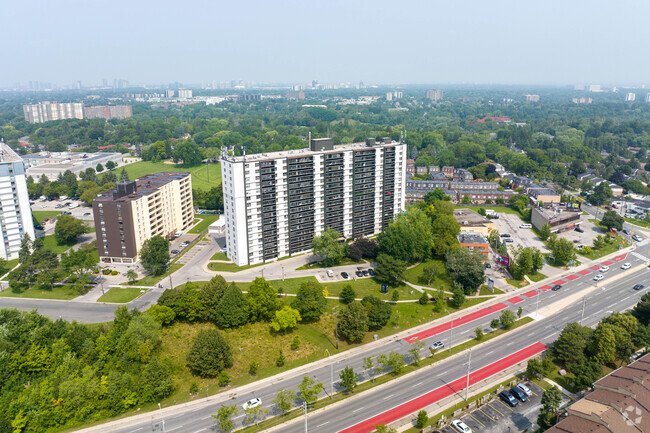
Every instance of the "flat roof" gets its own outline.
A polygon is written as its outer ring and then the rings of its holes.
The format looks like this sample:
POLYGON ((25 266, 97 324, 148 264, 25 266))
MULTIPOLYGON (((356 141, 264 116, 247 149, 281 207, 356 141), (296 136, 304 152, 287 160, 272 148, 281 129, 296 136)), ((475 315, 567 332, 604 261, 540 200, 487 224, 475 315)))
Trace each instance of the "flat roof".
POLYGON ((191 175, 189 172, 160 172, 154 174, 146 175, 136 180, 136 190, 134 194, 125 195, 117 198, 114 198, 113 194, 117 192, 117 188, 112 189, 102 192, 94 201, 107 202, 123 202, 135 200, 149 195, 157 191, 162 186, 175 180, 179 180, 191 175))
POLYGON ((544 207, 533 207, 533 211, 537 211, 545 218, 550 221, 560 220, 567 219, 576 215, 581 215, 583 211, 579 210, 573 210, 561 207, 554 206, 547 209, 544 207), (560 212, 556 213, 556 210, 560 212))
POLYGON ((487 244, 488 242, 484 235, 479 233, 469 232, 461 232, 458 236, 458 240, 461 244, 465 243, 480 244, 487 244))
POLYGON ((487 224, 493 224, 490 220, 471 210, 466 208, 462 208, 460 209, 455 209, 453 215, 454 217, 461 226, 461 231, 463 226, 483 226, 487 224))
POLYGON ((3 141, 0 141, 0 162, 18 162, 23 160, 3 141))

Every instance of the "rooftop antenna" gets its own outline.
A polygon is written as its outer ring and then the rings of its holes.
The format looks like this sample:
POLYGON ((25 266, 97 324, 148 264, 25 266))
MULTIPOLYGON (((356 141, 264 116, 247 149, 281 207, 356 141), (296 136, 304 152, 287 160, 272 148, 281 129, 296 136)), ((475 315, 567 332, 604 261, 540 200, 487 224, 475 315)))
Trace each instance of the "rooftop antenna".
POLYGON ((246 155, 246 147, 244 146, 242 146, 243 152, 243 160, 245 163, 246 157, 245 159, 246 155))

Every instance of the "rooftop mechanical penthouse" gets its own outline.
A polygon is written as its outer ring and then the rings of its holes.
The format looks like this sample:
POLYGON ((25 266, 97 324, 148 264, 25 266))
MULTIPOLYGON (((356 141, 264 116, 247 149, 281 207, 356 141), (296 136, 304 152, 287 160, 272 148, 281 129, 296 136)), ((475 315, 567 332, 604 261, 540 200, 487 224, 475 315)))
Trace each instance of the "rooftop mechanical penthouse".
POLYGON ((372 138, 363 143, 334 145, 331 138, 310 139, 310 148, 232 157, 222 153, 222 178, 226 228, 227 253, 230 259, 239 266, 264 262, 310 250, 313 237, 320 234, 329 227, 341 233, 346 238, 368 236, 381 232, 405 206, 406 144, 384 139, 379 143, 372 138))

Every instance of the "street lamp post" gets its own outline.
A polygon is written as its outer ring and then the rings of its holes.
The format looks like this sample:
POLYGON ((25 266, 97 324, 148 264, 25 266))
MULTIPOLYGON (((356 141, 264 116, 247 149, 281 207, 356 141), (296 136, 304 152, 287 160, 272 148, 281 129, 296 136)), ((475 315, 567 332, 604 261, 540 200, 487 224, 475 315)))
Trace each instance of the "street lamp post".
POLYGON ((449 348, 449 353, 451 353, 452 344, 453 332, 453 317, 451 321, 450 331, 449 348))
MULTIPOLYGON (((163 433, 165 433, 165 421, 166 420, 162 419, 162 429, 163 433)), ((162 412, 161 404, 159 401, 158 405, 161 412, 162 412)))
POLYGON ((330 391, 331 389, 330 395, 330 399, 334 398, 333 397, 333 364, 331 361, 331 357, 330 353, 328 349, 325 349, 328 355, 328 359, 330 360, 330 386, 331 384, 330 391))
POLYGON ((471 367, 471 349, 470 347, 469 352, 468 366, 467 373, 466 388, 465 399, 467 402, 468 398, 469 382, 471 367))
POLYGON ((582 311, 580 324, 582 327, 584 316, 585 307, 586 301, 586 296, 584 296, 583 299, 582 311))
POLYGON ((305 433, 309 432, 308 431, 308 427, 307 412, 307 403, 305 400, 303 403, 304 417, 305 415, 304 422, 304 429, 305 433))

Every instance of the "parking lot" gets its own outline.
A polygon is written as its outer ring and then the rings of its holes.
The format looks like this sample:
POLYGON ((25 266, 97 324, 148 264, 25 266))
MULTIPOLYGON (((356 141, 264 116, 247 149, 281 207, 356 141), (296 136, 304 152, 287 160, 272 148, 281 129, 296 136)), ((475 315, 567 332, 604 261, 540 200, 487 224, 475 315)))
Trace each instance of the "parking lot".
POLYGON ((93 221, 92 208, 79 200, 65 199, 67 200, 38 201, 40 200, 35 201, 31 206, 32 211, 57 211, 64 212, 62 211, 70 212, 73 217, 87 221, 93 221), (79 206, 71 210, 67 205, 57 208, 56 205, 63 205, 66 203, 77 203, 79 206))
MULTIPOLYGON (((526 402, 521 402, 513 408, 508 405, 498 397, 494 397, 488 402, 462 414, 456 419, 460 419, 475 432, 497 433, 510 432, 514 433, 523 431, 530 428, 535 423, 541 407, 541 396, 544 390, 533 383, 525 383, 531 390, 532 394, 526 402)), ((438 430, 444 433, 458 433, 453 426, 448 425, 438 430)))

